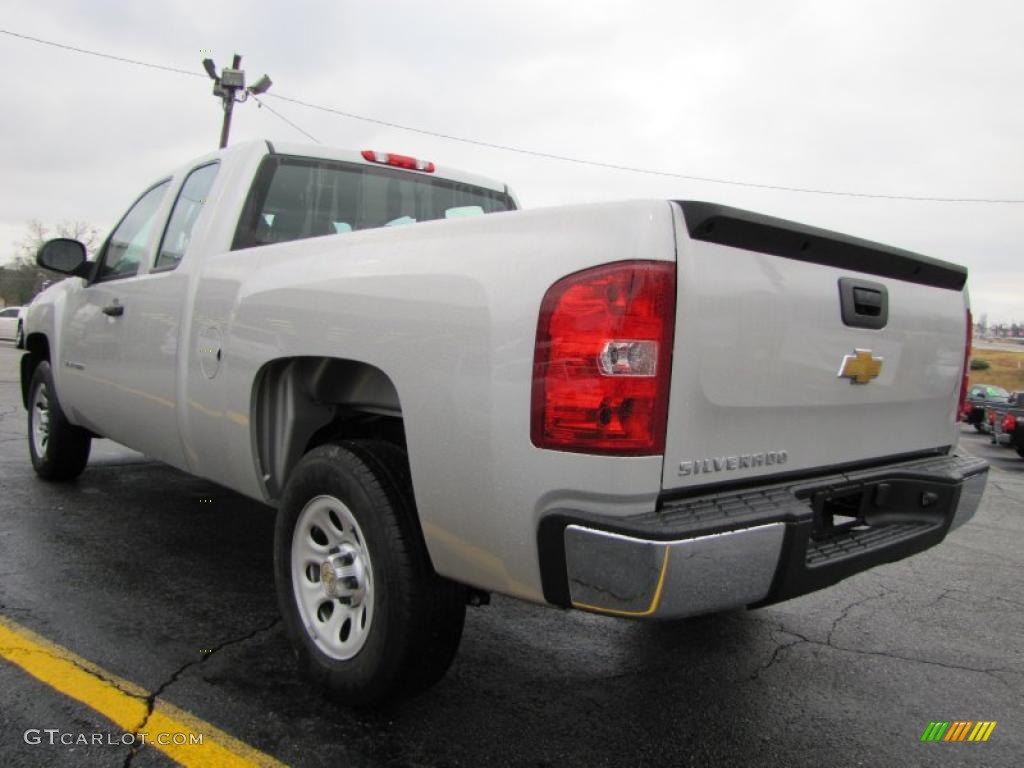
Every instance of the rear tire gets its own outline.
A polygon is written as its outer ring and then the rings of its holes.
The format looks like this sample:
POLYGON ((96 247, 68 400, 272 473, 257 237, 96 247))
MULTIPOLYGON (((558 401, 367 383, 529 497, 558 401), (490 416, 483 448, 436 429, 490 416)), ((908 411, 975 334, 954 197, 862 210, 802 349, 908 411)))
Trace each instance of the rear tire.
POLYGON ((340 703, 356 707, 373 706, 393 698, 427 689, 445 674, 457 651, 464 624, 466 589, 435 574, 418 523, 405 453, 392 444, 376 441, 349 441, 321 446, 309 452, 294 468, 285 487, 275 529, 275 575, 280 609, 302 671, 340 703))
POLYGON ((28 408, 28 441, 33 468, 40 478, 50 481, 70 481, 79 476, 87 464, 91 445, 91 433, 68 422, 58 400, 50 363, 44 360, 37 364, 30 382, 28 408))
POLYGON ((1018 442, 1014 447, 1018 455, 1022 458, 1024 458, 1024 444, 1018 442))

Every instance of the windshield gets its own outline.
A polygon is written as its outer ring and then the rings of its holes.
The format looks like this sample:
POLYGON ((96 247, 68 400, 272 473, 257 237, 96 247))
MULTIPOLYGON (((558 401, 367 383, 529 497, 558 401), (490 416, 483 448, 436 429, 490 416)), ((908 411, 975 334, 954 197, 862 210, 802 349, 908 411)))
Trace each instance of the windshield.
POLYGON ((422 221, 473 216, 515 209, 508 193, 425 175, 327 160, 271 155, 264 160, 257 174, 235 235, 234 249, 365 229, 413 224, 422 221))

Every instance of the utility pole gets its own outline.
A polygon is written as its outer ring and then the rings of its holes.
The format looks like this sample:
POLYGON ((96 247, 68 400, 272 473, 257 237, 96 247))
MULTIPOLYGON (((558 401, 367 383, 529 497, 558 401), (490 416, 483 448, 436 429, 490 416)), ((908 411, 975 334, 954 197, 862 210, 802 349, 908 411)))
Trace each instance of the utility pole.
POLYGON ((253 86, 245 87, 245 74, 241 67, 241 55, 234 54, 231 67, 224 67, 218 77, 215 64, 212 59, 207 58, 203 60, 204 69, 214 82, 213 95, 221 99, 224 113, 219 148, 227 147, 230 129, 234 102, 245 102, 250 94, 258 95, 266 92, 273 85, 271 80, 265 73, 253 86), (241 98, 237 95, 241 91, 241 98))

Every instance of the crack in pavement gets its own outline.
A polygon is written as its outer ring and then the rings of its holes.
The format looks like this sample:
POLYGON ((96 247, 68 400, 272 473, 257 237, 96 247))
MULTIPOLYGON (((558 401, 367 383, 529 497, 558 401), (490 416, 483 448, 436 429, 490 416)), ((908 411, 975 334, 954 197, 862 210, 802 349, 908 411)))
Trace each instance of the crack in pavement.
MULTIPOLYGON (((861 598, 845 606, 837 617, 833 620, 824 640, 816 640, 788 628, 781 622, 772 628, 772 632, 785 634, 795 638, 791 641, 777 643, 768 660, 752 673, 747 680, 757 680, 761 674, 782 661, 784 651, 801 644, 807 644, 859 655, 883 657, 918 664, 925 664, 955 670, 983 674, 996 680, 1011 690, 1016 689, 997 673, 1006 673, 1018 675, 1024 674, 1024 670, 999 667, 989 668, 972 667, 877 650, 865 650, 837 644, 833 638, 840 624, 847 619, 854 609, 867 603, 895 594, 894 590, 882 586, 883 592, 861 598)), ((945 590, 934 600, 933 605, 953 592, 963 592, 951 587, 945 590)))
POLYGON ((754 671, 748 679, 750 681, 757 680, 761 673, 765 672, 777 663, 782 652, 791 647, 803 643, 813 643, 808 637, 793 631, 786 628, 781 624, 772 631, 792 635, 795 639, 791 642, 778 644, 766 663, 754 671))
POLYGON ((1011 495, 1006 489, 1002 487, 1003 480, 998 481, 989 481, 986 486, 986 492, 994 490, 1000 495, 1005 496, 1011 495))
POLYGON ((226 648, 243 643, 252 639, 261 633, 268 632, 280 623, 282 619, 279 615, 267 624, 259 627, 241 636, 229 639, 213 647, 209 653, 204 654, 201 658, 188 661, 176 670, 150 694, 144 698, 146 706, 146 712, 141 722, 133 729, 136 739, 125 759, 122 768, 130 768, 133 761, 141 746, 139 734, 143 733, 154 712, 156 701, 167 689, 176 683, 185 672, 194 667, 202 665, 215 655, 226 648))
MULTIPOLYGON (((836 644, 833 639, 836 629, 849 615, 854 608, 895 593, 887 588, 883 593, 868 596, 847 605, 833 621, 824 641, 812 639, 788 628, 781 621, 771 631, 789 635, 795 639, 790 642, 778 643, 766 663, 762 665, 749 676, 748 681, 757 680, 761 674, 782 661, 783 652, 798 645, 806 644, 858 655, 882 657, 917 664, 924 664, 954 670, 982 674, 994 679, 1012 691, 1018 690, 998 674, 1024 675, 1024 670, 1000 667, 980 668, 903 655, 887 651, 860 649, 836 644)), ((950 592, 963 590, 948 589, 934 601, 937 602, 950 592)))
POLYGON ((840 623, 846 619, 854 608, 874 600, 880 599, 892 594, 892 591, 885 587, 881 587, 884 591, 876 595, 872 595, 853 602, 846 606, 838 617, 833 622, 826 636, 825 644, 829 646, 833 646, 832 638, 840 623))
MULTIPOLYGON (((920 664, 930 665, 953 670, 983 674, 996 680, 1012 691, 1017 689, 999 677, 997 673, 1022 674, 1020 670, 996 667, 992 668, 986 668, 970 667, 931 660, 899 655, 891 652, 862 650, 843 646, 829 645, 835 650, 861 655, 876 656, 920 664)), ((827 645, 816 641, 809 641, 814 644, 827 645)))
POLYGON ((948 599, 967 606, 977 609, 979 607, 976 604, 979 597, 984 597, 985 599, 1003 602, 1018 607, 1024 608, 1024 602, 1018 601, 998 595, 994 595, 986 592, 974 591, 970 591, 959 588, 947 588, 936 598, 928 606, 933 606, 943 599, 948 599), (961 599, 951 596, 953 592, 967 595, 969 599, 961 599))
POLYGON ((933 607, 935 606, 944 599, 946 599, 954 589, 952 588, 945 588, 935 599, 928 603, 926 607, 933 607))
POLYGON ((933 660, 901 655, 884 651, 859 649, 843 646, 803 637, 789 630, 781 630, 786 633, 794 635, 798 638, 792 642, 779 644, 774 650, 767 663, 758 668, 748 679, 752 681, 757 679, 761 674, 779 662, 782 652, 798 645, 805 644, 828 648, 837 651, 851 653, 856 655, 875 656, 917 664, 922 664, 960 671, 983 674, 994 679, 1012 691, 1017 691, 1015 687, 999 677, 999 673, 1019 675, 1024 675, 1024 671, 999 667, 991 668, 982 668, 951 664, 933 660))

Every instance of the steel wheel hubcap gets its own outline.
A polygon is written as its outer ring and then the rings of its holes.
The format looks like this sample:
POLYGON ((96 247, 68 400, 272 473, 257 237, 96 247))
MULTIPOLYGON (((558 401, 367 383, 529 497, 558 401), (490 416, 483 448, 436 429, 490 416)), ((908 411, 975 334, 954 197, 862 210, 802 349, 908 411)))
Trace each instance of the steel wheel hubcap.
POLYGON ((32 437, 33 445, 36 455, 41 458, 45 456, 50 436, 50 402, 47 385, 42 382, 35 391, 32 407, 32 437))
POLYGON ((312 498, 299 514, 293 533, 291 559, 293 590, 299 613, 307 632, 319 649, 331 658, 345 660, 353 657, 363 648, 372 623, 374 604, 374 583, 372 565, 363 534, 353 514, 345 504, 335 497, 326 495, 312 498))

